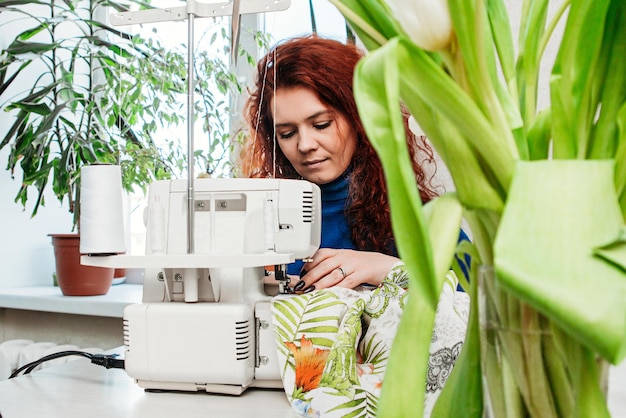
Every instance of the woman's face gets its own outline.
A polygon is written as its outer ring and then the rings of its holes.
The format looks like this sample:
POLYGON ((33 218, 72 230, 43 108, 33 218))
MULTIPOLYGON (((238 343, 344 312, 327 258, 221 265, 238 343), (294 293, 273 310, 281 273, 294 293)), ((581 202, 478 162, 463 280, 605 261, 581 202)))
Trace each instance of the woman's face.
POLYGON ((313 91, 303 87, 296 87, 285 89, 277 89, 271 106, 276 127, 276 134, 279 147, 298 173, 305 179, 317 184, 326 184, 338 178, 348 167, 355 151, 357 142, 356 135, 344 117, 322 103, 317 97, 313 91))

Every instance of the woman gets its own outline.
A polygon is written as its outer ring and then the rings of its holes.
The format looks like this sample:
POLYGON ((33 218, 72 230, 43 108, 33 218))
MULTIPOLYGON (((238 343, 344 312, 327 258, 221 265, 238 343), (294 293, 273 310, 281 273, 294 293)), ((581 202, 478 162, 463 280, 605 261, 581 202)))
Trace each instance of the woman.
MULTIPOLYGON (((293 290, 306 292, 333 286, 353 288, 361 284, 380 285, 393 266, 399 261, 391 227, 387 191, 381 162, 366 135, 359 117, 352 90, 353 72, 358 61, 364 55, 355 46, 315 36, 308 36, 289 40, 276 46, 258 63, 256 83, 246 106, 246 117, 251 131, 242 153, 243 175, 250 177, 267 177, 305 179, 320 186, 322 193, 322 232, 320 248, 308 262, 289 265, 287 273, 301 276, 293 290)), ((417 184, 424 204, 436 196, 428 177, 418 162, 418 154, 433 164, 433 153, 423 137, 415 137, 408 128, 408 113, 404 121, 417 184)))

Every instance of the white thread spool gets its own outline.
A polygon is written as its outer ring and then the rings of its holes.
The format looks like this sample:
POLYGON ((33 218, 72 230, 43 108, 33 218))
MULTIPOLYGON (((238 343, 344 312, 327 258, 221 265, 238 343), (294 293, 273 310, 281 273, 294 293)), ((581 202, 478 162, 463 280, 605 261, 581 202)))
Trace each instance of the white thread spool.
POLYGON ((89 165, 81 168, 80 226, 80 253, 85 254, 117 254, 126 252, 125 243, 123 212, 121 170, 120 165, 89 165))

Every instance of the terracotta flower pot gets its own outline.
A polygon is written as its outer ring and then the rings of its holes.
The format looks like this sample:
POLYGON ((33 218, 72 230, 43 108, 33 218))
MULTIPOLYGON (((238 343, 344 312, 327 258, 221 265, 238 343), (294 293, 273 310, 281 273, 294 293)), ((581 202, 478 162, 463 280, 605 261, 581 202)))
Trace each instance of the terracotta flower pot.
POLYGON ((113 285, 119 284, 123 283, 126 279, 126 269, 122 268, 115 268, 114 270, 113 285))
POLYGON ((48 234, 52 239, 52 244, 54 248, 57 282, 64 296, 88 296, 103 295, 107 293, 112 284, 114 272, 114 268, 105 268, 81 265, 79 249, 80 237, 78 234, 48 234))

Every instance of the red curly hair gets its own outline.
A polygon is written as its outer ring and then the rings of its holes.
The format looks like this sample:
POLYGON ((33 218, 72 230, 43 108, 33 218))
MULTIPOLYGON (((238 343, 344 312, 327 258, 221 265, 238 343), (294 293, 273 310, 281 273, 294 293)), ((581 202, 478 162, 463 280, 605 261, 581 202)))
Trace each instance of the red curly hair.
MULTIPOLYGON (((351 174, 349 178, 349 195, 345 213, 350 223, 352 240, 358 249, 396 255, 391 225, 387 191, 383 168, 375 150, 368 139, 361 121, 353 94, 353 72, 358 61, 364 56, 356 46, 311 35, 291 39, 277 45, 258 62, 255 84, 246 103, 245 114, 251 132, 241 152, 241 168, 244 176, 251 177, 301 178, 276 144, 271 104, 276 90, 283 88, 304 87, 314 92, 322 103, 342 115, 356 133, 357 145, 351 164, 351 174)), ((407 141, 421 198, 424 203, 437 196, 430 183, 433 176, 428 176, 420 165, 417 156, 420 150, 430 164, 434 164, 433 152, 423 136, 416 137, 408 128, 408 113, 404 112, 407 141)))

